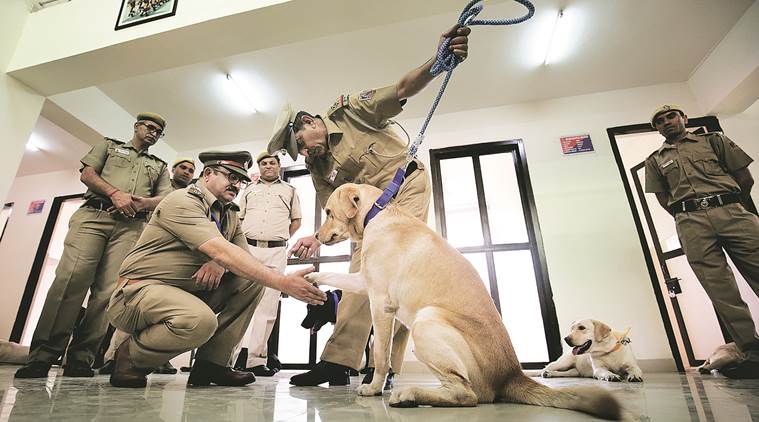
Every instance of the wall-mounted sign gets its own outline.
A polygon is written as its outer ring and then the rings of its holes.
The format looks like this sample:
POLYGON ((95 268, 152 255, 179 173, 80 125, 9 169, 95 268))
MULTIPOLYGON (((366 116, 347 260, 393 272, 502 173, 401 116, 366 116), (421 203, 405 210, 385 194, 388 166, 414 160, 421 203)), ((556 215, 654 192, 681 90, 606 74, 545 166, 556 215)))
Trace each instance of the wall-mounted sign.
POLYGON ((30 203, 27 212, 27 214, 34 214, 41 213, 43 210, 45 202, 45 200, 35 200, 30 203))
POLYGON ((591 139, 589 135, 579 135, 575 136, 560 137, 560 141, 563 154, 567 155, 571 154, 594 151, 591 139))

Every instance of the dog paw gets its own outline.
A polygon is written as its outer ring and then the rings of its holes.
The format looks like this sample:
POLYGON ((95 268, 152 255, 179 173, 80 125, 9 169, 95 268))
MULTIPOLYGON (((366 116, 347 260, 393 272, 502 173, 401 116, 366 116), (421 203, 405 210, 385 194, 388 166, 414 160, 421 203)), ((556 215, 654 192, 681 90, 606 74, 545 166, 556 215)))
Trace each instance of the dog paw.
POLYGON ((308 282, 313 284, 314 285, 320 285, 322 280, 321 274, 318 272, 311 272, 313 273, 306 274, 304 277, 308 282))
POLYGON ((599 380, 611 382, 621 382, 622 378, 615 374, 610 373, 606 374, 602 374, 596 377, 599 380))
POLYGON ((642 376, 635 374, 629 374, 627 377, 627 381, 630 382, 643 382, 643 380, 642 376))
POLYGON ((382 389, 373 387, 372 384, 362 384, 357 388, 357 392, 359 396, 378 396, 382 395, 382 389))
POLYGON ((554 376, 554 375, 553 371, 551 371, 545 370, 540 373, 541 377, 546 378, 550 378, 554 376))
POLYGON ((395 391, 391 394, 389 401, 389 405, 392 407, 408 408, 417 406, 413 392, 409 389, 403 389, 405 390, 395 391))

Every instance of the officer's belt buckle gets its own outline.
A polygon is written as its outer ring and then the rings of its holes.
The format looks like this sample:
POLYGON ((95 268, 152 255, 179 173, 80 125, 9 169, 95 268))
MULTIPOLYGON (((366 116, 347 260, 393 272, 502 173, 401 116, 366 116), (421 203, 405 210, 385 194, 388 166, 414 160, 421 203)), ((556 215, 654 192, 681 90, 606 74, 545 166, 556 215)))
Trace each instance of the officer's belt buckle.
POLYGON ((698 203, 700 209, 703 210, 710 208, 709 197, 704 197, 706 198, 702 198, 698 203))
POLYGON ((257 240, 256 241, 256 246, 262 248, 267 248, 269 247, 268 242, 269 241, 257 240))

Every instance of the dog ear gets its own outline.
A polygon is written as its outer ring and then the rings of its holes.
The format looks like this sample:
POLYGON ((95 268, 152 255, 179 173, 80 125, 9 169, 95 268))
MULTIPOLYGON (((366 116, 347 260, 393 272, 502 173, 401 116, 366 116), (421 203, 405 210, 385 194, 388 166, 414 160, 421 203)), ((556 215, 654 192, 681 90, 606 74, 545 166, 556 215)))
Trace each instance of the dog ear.
POLYGON ((597 320, 591 320, 594 325, 594 337, 596 341, 600 341, 604 339, 609 336, 612 330, 609 326, 604 323, 597 320))
POLYGON ((346 216, 349 220, 353 218, 357 215, 359 204, 360 199, 359 192, 357 186, 350 186, 345 189, 343 194, 346 201, 346 216))

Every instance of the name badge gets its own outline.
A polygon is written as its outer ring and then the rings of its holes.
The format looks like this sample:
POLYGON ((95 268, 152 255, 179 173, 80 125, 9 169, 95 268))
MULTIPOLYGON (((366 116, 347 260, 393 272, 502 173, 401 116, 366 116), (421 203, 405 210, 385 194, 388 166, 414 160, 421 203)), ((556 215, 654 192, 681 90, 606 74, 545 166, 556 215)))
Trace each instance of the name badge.
POLYGON ((333 183, 337 176, 338 171, 339 170, 335 169, 328 175, 328 179, 330 183, 333 183))
POLYGON ((674 161, 672 160, 670 160, 666 162, 661 166, 661 168, 665 168, 674 163, 674 161))
POLYGON ((114 150, 115 152, 123 155, 127 155, 128 156, 130 152, 129 151, 129 150, 119 148, 115 148, 114 150))

